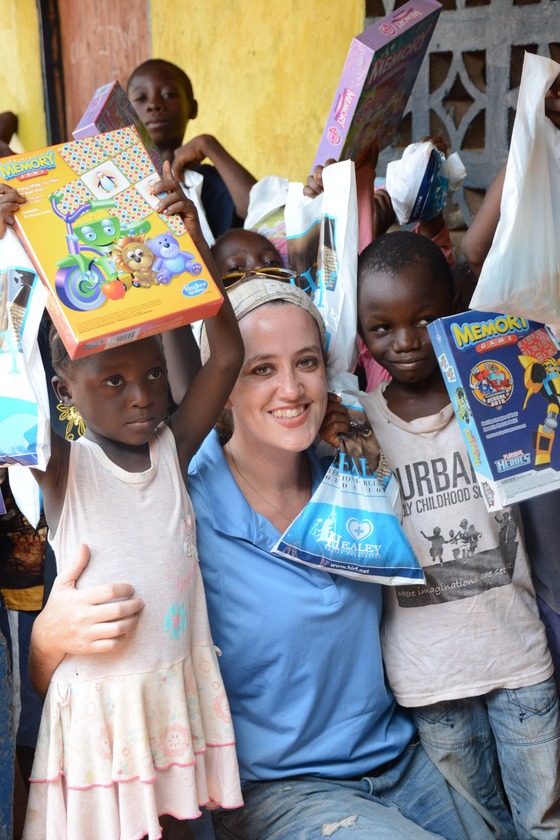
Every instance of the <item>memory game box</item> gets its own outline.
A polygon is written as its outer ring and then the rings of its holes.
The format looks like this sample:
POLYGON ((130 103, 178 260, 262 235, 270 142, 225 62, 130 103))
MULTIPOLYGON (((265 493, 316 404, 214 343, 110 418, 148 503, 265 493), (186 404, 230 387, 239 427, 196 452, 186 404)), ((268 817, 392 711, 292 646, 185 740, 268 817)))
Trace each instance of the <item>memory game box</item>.
POLYGON ((330 158, 337 160, 351 159, 359 164, 373 142, 377 140, 378 152, 390 145, 396 134, 442 7, 436 0, 410 0, 401 7, 369 27, 352 41, 312 168, 323 164, 330 158))
POLYGON ((429 333, 470 458, 488 509, 492 511, 560 487, 560 439, 555 441, 560 405, 560 345, 548 327, 517 316, 476 311, 467 312, 439 319, 428 325, 429 333))
POLYGON ((134 125, 158 173, 162 174, 162 159, 160 153, 146 128, 119 82, 115 80, 100 87, 96 90, 78 124, 72 133, 75 140, 113 131, 130 125, 134 125))
POLYGON ((134 126, 0 160, 0 179, 11 184, 28 199, 15 215, 15 229, 49 292, 47 307, 72 359, 80 357, 215 315, 223 299, 179 215, 165 216, 154 211, 159 199, 149 191, 160 178, 134 126))

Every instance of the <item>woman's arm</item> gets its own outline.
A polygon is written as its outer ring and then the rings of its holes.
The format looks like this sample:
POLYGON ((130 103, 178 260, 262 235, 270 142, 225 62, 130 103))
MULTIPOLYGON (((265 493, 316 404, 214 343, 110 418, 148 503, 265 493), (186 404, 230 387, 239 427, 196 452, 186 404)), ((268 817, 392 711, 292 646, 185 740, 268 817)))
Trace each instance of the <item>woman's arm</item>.
POLYGON ((57 577, 46 605, 35 621, 32 632, 29 665, 31 680, 40 695, 45 695, 53 673, 66 654, 81 654, 110 652, 122 643, 125 634, 136 626, 143 603, 142 599, 133 597, 134 589, 131 585, 123 583, 106 584, 82 590, 76 590, 77 580, 89 562, 90 554, 87 545, 82 545, 72 565, 57 577))

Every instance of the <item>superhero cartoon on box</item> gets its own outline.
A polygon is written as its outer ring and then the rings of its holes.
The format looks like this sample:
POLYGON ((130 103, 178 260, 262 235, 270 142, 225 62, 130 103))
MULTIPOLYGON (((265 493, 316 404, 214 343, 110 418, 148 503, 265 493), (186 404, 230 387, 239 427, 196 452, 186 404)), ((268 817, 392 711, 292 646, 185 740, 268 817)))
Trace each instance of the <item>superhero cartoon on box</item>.
POLYGON ((519 360, 525 369, 524 382, 527 391, 523 408, 527 406, 529 398, 534 394, 538 394, 546 400, 546 412, 543 423, 539 424, 534 435, 535 467, 544 467, 550 464, 552 448, 558 423, 558 415, 560 411, 560 361, 557 357, 557 353, 550 355, 556 348, 552 346, 543 351, 536 347, 533 351, 539 355, 520 355, 519 360))

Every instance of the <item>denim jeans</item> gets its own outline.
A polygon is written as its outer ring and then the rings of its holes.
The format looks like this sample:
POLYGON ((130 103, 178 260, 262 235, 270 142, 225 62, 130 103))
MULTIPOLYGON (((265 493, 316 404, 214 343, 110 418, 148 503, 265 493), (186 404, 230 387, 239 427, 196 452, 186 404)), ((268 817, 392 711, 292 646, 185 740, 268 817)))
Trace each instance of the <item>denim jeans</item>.
MULTIPOLYGON (((10 663, 7 642, 0 628, 0 768, 0 838, 12 838, 12 817, 15 747, 15 740, 13 728, 13 700, 10 663)), ((5 612, 2 601, 0 607, 0 612, 5 612)))
POLYGON ((444 702, 415 709, 414 714, 421 740, 428 754, 449 782, 477 807, 500 839, 535 840, 560 837, 560 720, 558 696, 553 676, 541 684, 515 689, 499 689, 482 696, 444 702))
POLYGON ((537 596, 537 602, 542 620, 545 626, 548 644, 555 670, 557 688, 560 694, 560 614, 557 613, 544 601, 537 596))
POLYGON ((493 835, 474 808, 448 785, 417 742, 409 746, 398 759, 385 768, 354 780, 341 780, 310 776, 303 776, 274 781, 248 782, 243 785, 244 807, 234 811, 219 810, 212 812, 217 840, 309 840, 335 836, 336 840, 426 840, 432 838, 451 840, 490 840, 493 835))

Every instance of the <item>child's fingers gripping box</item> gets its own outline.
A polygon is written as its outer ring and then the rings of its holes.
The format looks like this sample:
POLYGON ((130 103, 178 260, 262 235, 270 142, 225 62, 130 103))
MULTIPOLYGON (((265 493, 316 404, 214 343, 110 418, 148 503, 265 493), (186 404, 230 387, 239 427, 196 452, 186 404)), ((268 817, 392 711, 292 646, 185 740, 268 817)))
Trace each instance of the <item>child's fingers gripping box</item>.
POLYGON ((442 7, 436 0, 410 0, 401 7, 369 27, 352 41, 312 168, 323 164, 330 158, 338 160, 351 159, 359 163, 374 143, 379 151, 389 146, 394 139, 442 7))
POLYGON ((521 500, 560 488, 560 441, 555 441, 560 411, 560 345, 546 326, 516 316, 474 311, 435 320, 428 328, 435 351, 472 464, 489 510, 495 510, 521 500))
POLYGON ((155 209, 159 200, 150 190, 161 179, 133 126, 116 131, 0 160, 0 180, 7 181, 28 198, 16 215, 16 230, 50 292, 47 306, 71 357, 77 358, 214 315, 222 304, 222 297, 179 216, 158 214, 155 209))

